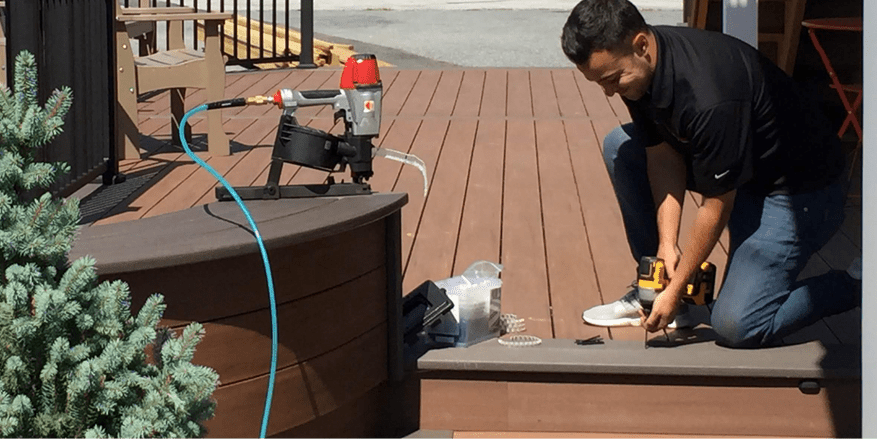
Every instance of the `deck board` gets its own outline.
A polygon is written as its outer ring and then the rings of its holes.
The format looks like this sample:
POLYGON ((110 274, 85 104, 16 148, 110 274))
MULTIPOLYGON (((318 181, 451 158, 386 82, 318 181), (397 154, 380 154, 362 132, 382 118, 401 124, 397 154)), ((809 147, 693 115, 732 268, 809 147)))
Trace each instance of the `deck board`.
MULTIPOLYGON (((390 127, 386 135, 384 135, 380 143, 380 147, 390 149, 406 153, 410 151, 421 124, 420 120, 402 119, 397 119, 381 123, 383 128, 385 125, 390 127)), ((373 168, 375 175, 369 180, 374 190, 388 192, 393 191, 402 169, 402 164, 396 161, 384 160, 375 160, 373 163, 373 168)), ((420 193, 422 197, 422 188, 420 193)))
POLYGON ((460 274, 474 262, 482 260, 499 262, 501 245, 503 185, 497 183, 503 181, 505 154, 505 122, 498 120, 487 120, 479 122, 474 142, 457 244, 457 250, 454 258, 453 271, 454 275, 460 274))
POLYGON ((462 71, 443 71, 438 83, 432 100, 426 111, 426 116, 442 116, 449 117, 453 112, 456 104, 460 89, 463 73, 462 71))
POLYGON ((485 71, 473 70, 462 71, 463 75, 457 97, 457 102, 452 114, 457 117, 474 118, 478 116, 481 109, 485 78, 485 71))
POLYGON ((382 119, 385 119, 397 116, 411 93, 414 85, 419 77, 419 71, 409 70, 399 71, 390 87, 386 91, 382 101, 382 119))
POLYGON ((486 71, 486 74, 482 96, 480 117, 485 118, 505 118, 507 114, 506 106, 508 90, 507 91, 508 78, 508 74, 507 70, 491 69, 486 71))
POLYGON ((560 69, 551 71, 557 99, 559 114, 567 118, 584 118, 588 115, 583 101, 579 93, 575 78, 575 71, 571 69, 560 69))
MULTIPOLYGON (((402 213, 403 293, 426 281, 459 274, 477 259, 503 263, 503 311, 525 318, 528 333, 542 337, 579 338, 600 334, 618 340, 643 340, 641 328, 607 330, 583 325, 579 316, 584 308, 613 301, 626 292, 635 272, 620 215, 603 162, 600 146, 605 135, 630 118, 619 96, 609 97, 573 69, 498 69, 405 70, 392 68, 380 71, 384 86, 381 133, 375 145, 413 154, 425 161, 431 191, 424 199, 422 176, 412 167, 378 158, 373 163, 375 174, 369 181, 376 192, 407 191, 410 198, 402 213)), ((92 224, 106 224, 158 215, 214 201, 216 180, 170 143, 168 93, 161 93, 139 102, 143 152, 141 158, 122 161, 119 168, 130 178, 143 177, 149 181, 92 224)), ((234 185, 264 184, 280 111, 271 105, 223 109, 224 127, 232 142, 232 155, 212 157, 206 151, 203 112, 192 119, 193 149, 234 185)), ((272 94, 277 88, 330 89, 338 87, 340 68, 228 74, 226 97, 272 94)), ((818 274, 829 269, 843 269, 861 253, 861 206, 850 202, 842 230, 813 260, 805 273, 818 274)), ((860 308, 822 321, 786 339, 790 342, 821 340, 827 343, 855 344, 861 342, 860 308)), ((304 107, 295 113, 300 123, 337 134, 344 126, 335 124, 331 107, 304 107)), ((282 184, 320 183, 328 174, 286 163, 281 176, 282 184)), ((726 230, 710 258, 723 274, 728 247, 726 230)), ((700 197, 687 194, 681 237, 690 227, 700 197)), ((203 102, 203 91, 190 91, 187 105, 203 102)))
POLYGON ((516 69, 508 71, 507 98, 506 115, 510 118, 533 118, 533 103, 531 91, 531 85, 528 71, 516 69))
POLYGON ((555 89, 551 70, 543 69, 529 71, 532 99, 533 115, 538 118, 558 118, 560 115, 557 92, 555 89))
MULTIPOLYGON (((437 164, 427 175, 429 186, 422 210, 422 214, 408 259, 403 256, 404 270, 403 291, 410 291, 427 279, 439 280, 452 276, 454 257, 457 247, 460 220, 462 213, 465 189, 468 178, 472 147, 477 129, 477 121, 470 118, 451 120, 441 140, 441 146, 435 149, 438 154, 432 162, 437 164)), ((455 109, 463 75, 463 71, 442 71, 433 96, 426 110, 426 117, 450 117, 455 109)), ((416 176, 423 185, 422 178, 412 167, 403 167, 399 184, 412 185, 416 176)), ((428 124, 427 128, 435 133, 430 142, 438 140, 441 124, 428 124)), ((418 196, 423 198, 423 192, 412 187, 410 191, 418 191, 418 196)), ((403 249, 408 244, 403 237, 403 249)), ((474 106, 472 100, 465 105, 474 106)))
MULTIPOLYGON (((409 196, 409 203, 403 208, 402 219, 402 233, 403 291, 410 291, 426 279, 411 279, 404 275, 410 263, 411 250, 421 223, 423 210, 430 194, 424 199, 423 188, 423 176, 419 171, 410 166, 402 166, 396 185, 391 189, 395 192, 407 192, 409 196)), ((427 178, 431 186, 434 179, 439 157, 448 128, 449 120, 427 119, 422 122, 409 152, 418 157, 425 163, 427 178)), ((442 197, 438 193, 435 197, 442 197)))
POLYGON ((477 122, 472 120, 453 120, 448 128, 447 139, 441 153, 424 210, 419 229, 407 265, 402 289, 408 292, 427 279, 444 279, 452 276, 454 257, 457 248, 459 228, 462 212, 472 148, 475 136, 477 122))
POLYGON ((399 116, 422 117, 425 113, 435 93, 438 82, 441 76, 441 71, 435 70, 427 70, 421 72, 416 81, 413 88, 399 111, 399 116))
POLYGON ((504 266, 503 276, 502 305, 504 312, 512 313, 523 319, 528 333, 545 338, 554 338, 551 317, 551 306, 547 275, 541 201, 539 187, 534 124, 532 120, 509 119, 507 129, 502 232, 501 262, 504 266))
MULTIPOLYGON (((585 309, 604 303, 612 302, 627 292, 633 279, 633 261, 623 228, 620 209, 612 194, 611 182, 603 162, 601 150, 591 124, 587 121, 564 121, 564 126, 575 179, 575 189, 579 198, 594 265, 591 269, 594 273, 597 286, 596 297, 588 297, 589 301, 585 309)), ((610 335, 608 330, 604 330, 607 336, 610 335)))
POLYGON ((571 339, 588 338, 604 331, 582 324, 581 311, 599 303, 599 289, 593 270, 583 270, 578 267, 590 267, 594 265, 579 198, 576 190, 558 190, 558 188, 575 188, 575 179, 570 155, 568 151, 563 123, 558 120, 541 120, 536 122, 536 136, 548 274, 548 280, 552 311, 552 323, 555 337, 571 339))

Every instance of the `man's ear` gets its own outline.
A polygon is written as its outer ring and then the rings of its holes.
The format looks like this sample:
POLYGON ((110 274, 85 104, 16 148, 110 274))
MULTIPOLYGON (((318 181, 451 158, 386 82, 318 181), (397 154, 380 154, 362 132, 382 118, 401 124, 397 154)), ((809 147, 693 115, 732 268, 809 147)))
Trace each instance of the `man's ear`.
POLYGON ((649 44, 649 40, 645 32, 638 32, 633 38, 633 46, 632 46, 634 54, 641 56, 645 56, 648 52, 649 44))

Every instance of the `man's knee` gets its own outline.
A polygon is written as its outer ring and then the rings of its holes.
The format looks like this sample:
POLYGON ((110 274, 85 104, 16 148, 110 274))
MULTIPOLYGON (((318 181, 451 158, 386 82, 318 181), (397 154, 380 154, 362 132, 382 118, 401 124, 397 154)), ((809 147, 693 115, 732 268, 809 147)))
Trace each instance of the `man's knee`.
POLYGON ((630 140, 630 135, 625 131, 623 126, 618 126, 611 132, 604 137, 603 146, 603 158, 607 165, 613 164, 618 156, 621 146, 626 142, 630 140))
POLYGON ((757 324, 748 318, 742 309, 729 309, 715 306, 711 316, 711 327, 718 337, 716 341, 719 345, 732 348, 756 348, 772 346, 776 343, 769 335, 769 325, 757 324))

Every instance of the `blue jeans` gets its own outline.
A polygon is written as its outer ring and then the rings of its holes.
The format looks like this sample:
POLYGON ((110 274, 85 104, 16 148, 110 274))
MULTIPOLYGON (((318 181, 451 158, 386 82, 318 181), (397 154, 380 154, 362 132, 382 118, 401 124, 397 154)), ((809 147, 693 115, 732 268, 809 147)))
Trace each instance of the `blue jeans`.
MULTIPOLYGON (((844 218, 844 191, 842 183, 838 182, 820 190, 792 195, 761 196, 739 189, 728 224, 730 239, 729 256, 723 283, 712 309, 711 324, 718 337, 717 343, 731 347, 760 347, 780 344, 784 337, 825 317, 851 309, 861 304, 861 294, 854 280, 841 270, 798 281, 797 277, 815 252, 822 248, 839 228, 844 218)), ((655 206, 648 180, 645 145, 640 134, 631 123, 617 128, 605 138, 603 148, 604 160, 620 206, 629 246, 635 262, 645 255, 656 255, 658 246, 658 238, 655 206)))

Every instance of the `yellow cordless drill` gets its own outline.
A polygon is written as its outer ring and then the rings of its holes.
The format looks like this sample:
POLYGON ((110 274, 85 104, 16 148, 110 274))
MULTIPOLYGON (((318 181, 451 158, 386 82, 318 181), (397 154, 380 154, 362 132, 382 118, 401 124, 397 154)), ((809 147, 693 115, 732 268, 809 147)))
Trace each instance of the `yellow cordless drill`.
MULTIPOLYGON (((640 262, 637 275, 637 290, 638 298, 645 314, 649 315, 657 295, 665 289, 670 281, 666 274, 666 266, 664 261, 660 258, 652 256, 643 256, 640 262)), ((683 302, 695 305, 704 305, 713 302, 716 270, 715 265, 709 262, 704 262, 688 282, 682 297, 683 302)), ((646 343, 648 337, 646 331, 646 343)))

